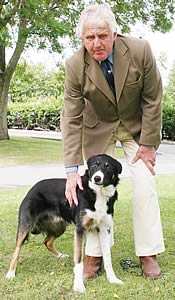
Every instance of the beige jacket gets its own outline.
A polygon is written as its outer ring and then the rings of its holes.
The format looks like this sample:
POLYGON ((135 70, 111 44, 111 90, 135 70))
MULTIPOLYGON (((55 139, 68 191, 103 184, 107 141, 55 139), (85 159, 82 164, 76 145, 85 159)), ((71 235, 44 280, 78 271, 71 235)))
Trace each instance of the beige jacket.
POLYGON ((160 143, 161 117, 162 82, 150 47, 147 41, 139 39, 118 35, 114 45, 114 73, 116 93, 116 100, 104 76, 100 66, 88 53, 84 47, 75 53, 66 63, 65 95, 64 102, 64 109, 62 117, 62 129, 64 145, 64 150, 65 166, 69 166, 80 165, 83 161, 83 152, 85 159, 94 154, 103 153, 112 137, 113 133, 121 121, 138 143, 146 145, 153 145, 157 147, 160 143))

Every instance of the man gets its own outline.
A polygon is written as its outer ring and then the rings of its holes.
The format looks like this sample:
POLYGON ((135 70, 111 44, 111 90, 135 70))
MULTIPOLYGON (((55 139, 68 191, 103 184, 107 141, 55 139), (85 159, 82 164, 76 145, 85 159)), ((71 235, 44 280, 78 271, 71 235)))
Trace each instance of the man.
MULTIPOLYGON (((164 251, 164 244, 160 217, 160 213, 155 184, 153 176, 156 156, 156 149, 160 143, 162 86, 160 75, 149 45, 145 40, 122 36, 116 33, 116 24, 114 15, 108 6, 100 5, 93 5, 86 8, 81 15, 78 29, 83 45, 66 63, 65 96, 63 117, 62 122, 65 164, 67 175, 66 196, 70 204, 77 205, 76 186, 82 189, 81 178, 77 171, 83 160, 95 154, 102 153, 113 155, 116 141, 120 141, 127 159, 131 172, 133 187, 133 223, 136 254, 140 259, 141 266, 144 276, 148 278, 157 278, 162 274, 156 256, 164 251)), ((96 276, 101 267, 102 259, 102 254, 99 243, 98 232, 88 232, 85 252, 87 256, 85 264, 84 277, 88 279, 96 276)))

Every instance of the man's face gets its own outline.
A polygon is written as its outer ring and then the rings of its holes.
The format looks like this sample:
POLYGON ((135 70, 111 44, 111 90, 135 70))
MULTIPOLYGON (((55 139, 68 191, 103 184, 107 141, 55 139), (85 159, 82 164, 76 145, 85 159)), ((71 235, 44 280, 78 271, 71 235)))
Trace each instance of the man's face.
POLYGON ((110 30, 108 24, 104 27, 99 27, 92 24, 86 24, 83 34, 83 43, 84 45, 91 57, 98 61, 102 61, 106 59, 112 52, 114 42, 116 37, 116 33, 114 33, 110 30))

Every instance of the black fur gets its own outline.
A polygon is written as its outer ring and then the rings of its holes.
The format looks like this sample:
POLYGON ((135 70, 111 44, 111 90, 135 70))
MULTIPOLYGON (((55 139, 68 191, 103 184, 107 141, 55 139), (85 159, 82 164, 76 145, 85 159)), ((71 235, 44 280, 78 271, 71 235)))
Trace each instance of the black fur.
MULTIPOLYGON (((100 154, 92 157, 87 162, 88 168, 85 172, 85 176, 82 176, 83 191, 77 188, 78 206, 73 205, 71 208, 65 196, 66 179, 45 179, 35 184, 26 195, 20 206, 18 222, 17 241, 18 248, 20 247, 28 237, 30 233, 34 234, 38 234, 42 233, 46 235, 45 243, 48 249, 52 252, 47 245, 47 243, 51 238, 55 239, 64 233, 67 224, 74 223, 76 226, 76 232, 80 239, 87 228, 88 224, 84 225, 83 220, 86 214, 87 209, 95 212, 96 193, 93 189, 89 187, 89 183, 92 179, 92 176, 99 171, 104 174, 103 182, 100 182, 98 176, 93 180, 96 180, 95 185, 106 187, 109 185, 116 187, 119 181, 118 174, 120 174, 122 170, 121 164, 116 160, 109 156, 104 154, 100 154)), ((114 203, 117 198, 117 192, 115 189, 115 193, 108 199, 107 206, 107 214, 113 214, 114 208, 114 203)), ((11 266, 9 271, 15 271, 16 267, 11 266)), ((17 260, 19 253, 17 256, 15 259, 17 260)))

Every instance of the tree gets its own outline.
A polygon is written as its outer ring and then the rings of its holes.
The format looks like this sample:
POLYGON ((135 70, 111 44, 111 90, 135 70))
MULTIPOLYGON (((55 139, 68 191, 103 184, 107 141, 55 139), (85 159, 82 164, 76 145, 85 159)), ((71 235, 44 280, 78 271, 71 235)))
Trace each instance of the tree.
MULTIPOLYGON (((10 83, 18 62, 23 51, 30 46, 37 46, 41 48, 50 47, 52 51, 61 51, 61 39, 67 35, 74 37, 77 20, 82 9, 85 1, 75 0, 19 0, 0 0, 0 140, 8 139, 7 120, 7 111, 8 95, 10 83), (6 48, 14 44, 14 51, 7 65, 5 64, 6 48)), ((173 20, 175 9, 174 0, 170 1, 162 0, 118 0, 116 1, 97 1, 101 2, 109 3, 115 13, 117 22, 123 31, 129 31, 129 24, 134 24, 137 20, 141 20, 155 30, 159 30, 163 32, 170 30, 173 20)))
POLYGON ((173 0, 143 0, 113 0, 107 1, 113 8, 114 14, 115 12, 117 23, 121 26, 122 30, 129 31, 129 26, 135 24, 136 20, 141 22, 150 27, 153 31, 168 32, 171 28, 174 21, 175 9, 175 1, 173 0))
POLYGON ((168 84, 165 90, 166 94, 168 94, 169 98, 173 99, 170 102, 172 106, 172 102, 175 107, 175 60, 172 67, 172 68, 170 72, 169 76, 168 80, 169 78, 168 84))
POLYGON ((9 0, 11 1, 4 0, 0 0, 0 140, 8 139, 7 120, 7 109, 8 95, 10 83, 20 57, 25 48, 36 45, 41 48, 49 47, 54 51, 61 52, 61 39, 67 35, 73 35, 78 12, 82 9, 82 5, 81 1, 63 0, 65 1, 45 0, 9 0), (7 65, 6 65, 5 60, 6 48, 14 44, 14 51, 7 65))
POLYGON ((10 100, 13 102, 27 102, 32 101, 32 102, 36 101, 40 98, 46 98, 53 97, 57 99, 61 96, 62 99, 64 88, 64 68, 65 67, 61 66, 55 70, 48 70, 43 64, 31 65, 24 61, 20 62, 17 66, 11 81, 9 92, 10 94, 10 100))

